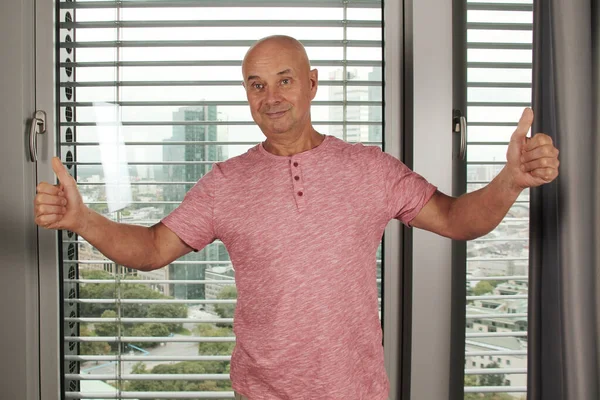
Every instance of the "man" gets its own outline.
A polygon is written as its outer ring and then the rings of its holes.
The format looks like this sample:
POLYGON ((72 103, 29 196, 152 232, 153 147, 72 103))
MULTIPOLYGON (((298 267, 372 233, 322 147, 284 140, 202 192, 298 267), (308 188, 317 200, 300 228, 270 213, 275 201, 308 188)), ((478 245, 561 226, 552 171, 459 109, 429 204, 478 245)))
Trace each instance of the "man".
POLYGON ((189 191, 180 207, 160 222, 150 228, 114 223, 85 207, 74 182, 56 157, 52 162, 61 185, 39 184, 35 203, 36 223, 46 228, 73 230, 117 263, 142 270, 158 269, 192 250, 199 250, 218 238, 226 245, 236 272, 238 295, 234 328, 237 339, 231 362, 231 378, 234 391, 252 400, 327 399, 382 400, 388 397, 388 382, 384 368, 375 279, 377 248, 386 224, 394 217, 406 224, 460 240, 469 240, 488 233, 500 222, 523 189, 552 181, 558 174, 558 152, 546 134, 525 138, 533 119, 532 110, 525 110, 507 150, 507 165, 488 186, 455 199, 445 195, 394 158, 373 147, 347 144, 336 138, 318 133, 311 124, 310 107, 318 88, 318 71, 311 70, 304 47, 292 37, 274 36, 259 40, 247 53, 242 66, 244 85, 254 121, 262 130, 267 140, 242 155, 218 164, 189 191))

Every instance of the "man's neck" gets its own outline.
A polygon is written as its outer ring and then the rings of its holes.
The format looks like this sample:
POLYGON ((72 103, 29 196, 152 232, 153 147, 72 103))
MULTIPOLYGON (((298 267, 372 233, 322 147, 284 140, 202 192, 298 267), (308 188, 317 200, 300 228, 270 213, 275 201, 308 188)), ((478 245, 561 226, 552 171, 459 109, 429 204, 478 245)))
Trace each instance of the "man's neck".
POLYGON ((294 135, 284 134, 268 137, 263 144, 265 150, 275 155, 282 156, 290 156, 310 150, 320 145, 326 137, 319 133, 311 127, 309 131, 298 135, 294 135))

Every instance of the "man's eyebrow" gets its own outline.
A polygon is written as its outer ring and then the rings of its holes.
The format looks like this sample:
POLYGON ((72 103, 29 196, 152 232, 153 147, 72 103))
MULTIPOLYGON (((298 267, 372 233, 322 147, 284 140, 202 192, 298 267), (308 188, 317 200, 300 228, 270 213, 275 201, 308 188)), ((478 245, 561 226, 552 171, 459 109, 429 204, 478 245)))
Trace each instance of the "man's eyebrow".
POLYGON ((282 75, 289 74, 293 71, 292 70, 288 68, 288 69, 282 71, 277 74, 278 75, 282 75))
POLYGON ((250 80, 257 79, 260 77, 256 75, 251 75, 247 77, 248 82, 250 80))

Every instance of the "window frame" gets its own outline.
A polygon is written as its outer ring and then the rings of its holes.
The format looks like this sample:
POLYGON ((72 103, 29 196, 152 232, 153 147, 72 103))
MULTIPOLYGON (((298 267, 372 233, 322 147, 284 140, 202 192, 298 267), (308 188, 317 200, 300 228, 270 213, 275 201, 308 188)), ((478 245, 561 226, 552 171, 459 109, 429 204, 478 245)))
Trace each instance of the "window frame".
MULTIPOLYGON (((58 248, 63 233, 39 229, 39 247, 40 279, 39 291, 40 301, 39 347, 40 351, 40 400, 58 400, 64 397, 63 379, 64 373, 61 359, 64 343, 61 336, 63 320, 60 304, 60 280, 57 266, 62 264, 58 248)), ((59 29, 56 19, 57 1, 36 0, 36 108, 47 110, 49 129, 38 170, 39 181, 56 182, 50 163, 51 158, 57 155, 56 143, 60 130, 57 126, 59 108, 57 96, 59 70, 56 43, 59 37, 59 29)), ((403 150, 401 133, 403 129, 402 111, 403 59, 402 46, 384 46, 384 57, 385 63, 383 83, 384 105, 384 137, 385 151, 402 160, 403 150), (384 104, 395 104, 394 110, 384 104)), ((406 309, 410 302, 403 301, 403 277, 401 272, 403 240, 402 227, 395 221, 386 228, 383 252, 384 278, 382 310, 406 309)), ((385 363, 390 381, 390 399, 395 400, 403 385, 408 383, 400 381, 406 372, 401 375, 400 353, 405 350, 407 341, 403 339, 407 332, 401 328, 403 317, 401 313, 391 312, 385 321, 384 342, 388 344, 385 348, 385 363)), ((384 32, 384 43, 393 43, 404 40, 404 33, 401 24, 396 23, 403 20, 402 2, 384 2, 383 10, 384 32)))

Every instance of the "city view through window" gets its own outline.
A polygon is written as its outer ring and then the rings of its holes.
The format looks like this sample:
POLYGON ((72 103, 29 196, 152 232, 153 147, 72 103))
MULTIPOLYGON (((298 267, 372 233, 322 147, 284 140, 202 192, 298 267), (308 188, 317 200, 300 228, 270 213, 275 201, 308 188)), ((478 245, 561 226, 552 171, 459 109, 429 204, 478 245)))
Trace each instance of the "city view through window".
MULTIPOLYGON (((383 118, 382 2, 374 0, 317 6, 293 1, 265 2, 269 7, 241 7, 242 1, 206 8, 203 2, 132 2, 128 4, 80 1, 60 1, 58 16, 60 41, 59 52, 60 147, 62 160, 76 179, 85 203, 98 212, 117 221, 151 226, 175 209, 195 182, 212 168, 213 163, 240 155, 265 138, 252 120, 241 82, 241 60, 252 41, 273 34, 287 34, 304 41, 313 67, 318 69, 320 85, 311 113, 317 131, 351 141, 384 147, 383 118)), ((229 360, 235 341, 232 325, 236 299, 235 272, 224 245, 219 240, 156 271, 138 272, 113 263, 77 235, 65 231, 61 243, 64 304, 64 391, 69 398, 144 398, 140 392, 164 392, 150 398, 225 398, 223 392, 230 393, 229 360)), ((524 193, 497 230, 468 244, 465 399, 524 399, 526 379, 528 193, 524 193)), ((505 162, 506 144, 524 106, 530 105, 531 64, 531 2, 515 0, 513 8, 494 9, 493 5, 507 2, 469 3, 468 60, 468 191, 474 190, 489 182, 505 162)), ((379 250, 377 285, 381 288, 381 254, 379 250)))
MULTIPOLYGON (((467 290, 465 360, 465 400, 488 399, 501 400, 526 399, 528 277, 529 201, 529 194, 526 190, 518 199, 500 225, 488 235, 467 243, 467 290)), ((467 191, 473 191, 488 183, 504 165, 508 142, 523 109, 531 104, 532 22, 532 1, 515 0, 511 1, 467 1, 467 97, 468 111, 467 191)))

